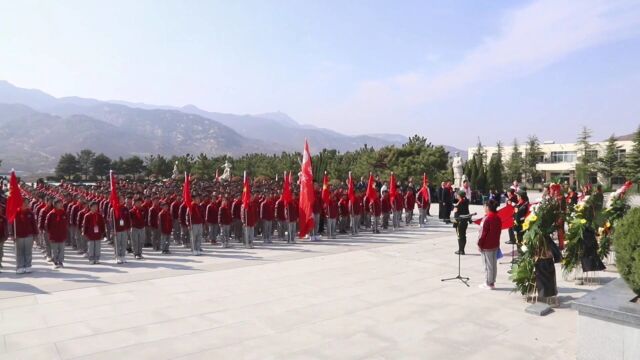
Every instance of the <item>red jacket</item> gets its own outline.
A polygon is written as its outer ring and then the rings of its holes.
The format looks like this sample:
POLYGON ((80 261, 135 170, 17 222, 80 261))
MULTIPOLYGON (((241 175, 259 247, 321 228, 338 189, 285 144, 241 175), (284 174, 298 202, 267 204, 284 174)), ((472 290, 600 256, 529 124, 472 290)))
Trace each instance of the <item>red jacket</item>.
POLYGON ((106 231, 105 222, 103 216, 98 212, 94 213, 90 212, 84 216, 83 223, 82 231, 87 240, 94 241, 101 240, 104 236, 106 231))
POLYGON ((398 192, 395 197, 394 201, 392 203, 392 207, 394 211, 402 211, 404 206, 404 199, 402 195, 398 192))
POLYGON ((153 228, 158 229, 158 215, 161 210, 162 209, 158 206, 152 206, 152 207, 148 209, 148 213, 147 220, 148 218, 147 225, 153 228))
POLYGON ((146 223, 145 218, 145 212, 144 208, 140 207, 134 207, 134 208, 130 210, 131 226, 134 228, 138 229, 142 229, 144 228, 146 223))
POLYGON ((478 246, 483 250, 493 250, 498 248, 500 243, 501 227, 501 221, 499 216, 494 212, 489 212, 484 218, 481 223, 481 228, 480 235, 478 241, 478 246))
POLYGON ((252 227, 256 225, 257 221, 255 210, 253 202, 249 202, 249 203, 248 207, 242 206, 241 216, 242 224, 248 227, 252 227))
POLYGON ((45 207, 40 207, 40 209, 37 216, 38 222, 38 227, 39 231, 45 231, 46 229, 45 224, 48 214, 53 210, 53 206, 43 206, 45 207))
POLYGON ((388 195, 384 195, 381 200, 381 212, 384 213, 389 213, 391 210, 391 204, 389 195, 387 194, 388 195))
POLYGON ((24 210, 20 209, 16 214, 15 223, 16 238, 23 238, 37 235, 38 231, 35 217, 32 211, 29 209, 24 210))
POLYGON ((7 236, 7 228, 6 219, 1 213, 0 216, 0 242, 6 240, 7 236))
POLYGON ((415 207, 415 194, 411 191, 409 191, 405 196, 405 203, 404 203, 406 211, 413 211, 415 207))
POLYGON ((355 196, 354 202, 349 202, 349 204, 350 212, 354 215, 360 215, 362 212, 362 200, 359 196, 355 196))
POLYGON ((218 212, 218 223, 221 225, 230 225, 232 222, 232 215, 230 209, 228 205, 221 205, 218 212))
POLYGON ((285 206, 284 200, 281 198, 276 201, 275 206, 275 218, 279 221, 286 221, 285 206))
POLYGON ((381 214, 381 202, 379 198, 377 196, 376 198, 369 202, 369 207, 370 211, 375 217, 379 217, 381 214))
POLYGON ((206 208, 206 215, 205 213, 206 222, 212 224, 218 224, 219 210, 219 205, 215 202, 211 202, 206 208))
POLYGON ((241 209, 242 203, 240 199, 235 199, 232 203, 231 208, 232 216, 233 220, 241 220, 241 209))
POLYGON ((172 202, 170 208, 170 212, 172 216, 172 219, 177 220, 179 219, 180 206, 183 203, 176 200, 172 202))
POLYGON ((204 212, 199 204, 193 203, 192 203, 191 207, 188 212, 187 218, 188 220, 187 221, 189 225, 194 225, 203 224, 204 222, 204 212))
POLYGON ((343 198, 344 199, 340 199, 338 203, 339 211, 339 215, 343 217, 348 217, 350 213, 349 210, 349 203, 347 199, 343 198))
POLYGON ((173 219, 170 210, 166 209, 164 209, 159 212, 158 217, 158 227, 162 234, 166 235, 170 235, 172 233, 173 227, 173 219))
POLYGON ((49 237, 49 241, 56 243, 61 243, 66 241, 68 233, 68 217, 63 209, 55 209, 50 211, 46 217, 45 224, 45 229, 47 230, 49 237))
POLYGON ((313 212, 314 214, 318 214, 320 213, 323 206, 322 201, 322 199, 320 191, 315 191, 314 193, 313 212))
POLYGON ((429 208, 428 207, 429 203, 429 199, 428 194, 426 198, 423 196, 423 192, 419 192, 416 199, 417 205, 418 203, 418 208, 423 209, 429 208))
POLYGON ((266 198, 260 205, 260 217, 262 220, 269 221, 273 221, 275 218, 275 206, 274 201, 270 198, 266 198))
POLYGON ((339 206, 338 208, 338 203, 335 198, 331 197, 330 197, 328 202, 326 203, 325 204, 325 211, 327 218, 332 219, 336 219, 338 216, 339 206))
MULTIPOLYGON (((114 221, 115 223, 115 228, 116 232, 121 232, 128 231, 131 227, 131 217, 129 209, 125 206, 124 205, 120 205, 119 213, 119 217, 114 221)), ((113 218, 113 211, 111 215, 113 218)))
POLYGON ((294 199, 285 207, 285 211, 286 217, 289 222, 297 222, 298 218, 298 202, 294 199))

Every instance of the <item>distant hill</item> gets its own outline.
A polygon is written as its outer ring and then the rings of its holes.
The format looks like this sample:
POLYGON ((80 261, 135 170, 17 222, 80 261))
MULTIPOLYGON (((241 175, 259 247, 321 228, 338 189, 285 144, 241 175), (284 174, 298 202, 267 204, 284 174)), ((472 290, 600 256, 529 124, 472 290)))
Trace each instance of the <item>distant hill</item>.
MULTIPOLYGON (((201 109, 194 105, 179 107, 144 104, 117 100, 107 101, 77 97, 67 97, 57 98, 36 89, 26 89, 15 86, 5 81, 0 82, 0 157, 3 161, 3 168, 16 168, 34 172, 50 172, 54 168, 58 158, 64 152, 77 152, 81 149, 88 148, 112 157, 122 156, 159 154, 170 155, 187 153, 217 155, 223 154, 238 155, 255 152, 276 153, 283 151, 300 151, 304 139, 308 139, 314 152, 324 148, 345 151, 358 149, 365 145, 376 148, 405 143, 408 137, 394 134, 345 135, 332 130, 301 124, 284 113, 276 112, 251 115, 240 115, 212 112, 201 109)), ((460 150, 445 146, 450 152, 460 150)))

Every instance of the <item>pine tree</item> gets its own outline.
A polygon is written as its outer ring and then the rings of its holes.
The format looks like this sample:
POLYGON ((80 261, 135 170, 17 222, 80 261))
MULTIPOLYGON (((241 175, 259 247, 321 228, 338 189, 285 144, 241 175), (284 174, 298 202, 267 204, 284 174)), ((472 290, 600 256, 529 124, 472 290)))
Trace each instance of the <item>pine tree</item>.
POLYGON ((494 190, 501 191, 503 188, 503 165, 502 161, 503 147, 501 142, 497 142, 497 152, 492 155, 488 165, 487 177, 489 188, 494 190))
POLYGON ((616 140, 614 135, 611 135, 608 139, 603 156, 598 159, 596 167, 597 171, 606 179, 606 183, 607 187, 611 188, 611 181, 612 177, 618 175, 620 164, 618 157, 618 151, 621 147, 616 144, 616 140))
POLYGON ((633 181, 637 184, 640 189, 640 125, 633 138, 633 145, 631 150, 626 156, 624 173, 625 172, 627 179, 633 181))
POLYGON ((539 162, 539 158, 543 155, 542 154, 540 143, 538 138, 534 135, 528 137, 526 144, 526 152, 524 157, 523 172, 525 176, 526 181, 530 183, 532 186, 535 185, 536 180, 539 176, 539 172, 537 171, 536 166, 539 162))
POLYGON ((519 145, 517 139, 514 139, 511 153, 508 161, 506 165, 507 175, 509 178, 509 182, 516 180, 520 181, 522 176, 523 161, 523 157, 522 153, 519 149, 519 145))
POLYGON ((576 175, 579 185, 585 184, 589 182, 589 174, 593 168, 592 163, 596 160, 592 156, 593 146, 590 141, 593 132, 584 125, 576 141, 577 149, 578 161, 576 165, 576 175))

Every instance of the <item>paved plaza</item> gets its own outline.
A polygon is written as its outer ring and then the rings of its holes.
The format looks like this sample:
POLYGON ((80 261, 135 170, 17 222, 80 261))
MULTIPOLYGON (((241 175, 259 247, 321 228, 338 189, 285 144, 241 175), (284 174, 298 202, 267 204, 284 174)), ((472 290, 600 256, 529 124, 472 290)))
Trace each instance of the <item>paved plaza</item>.
MULTIPOLYGON (((575 359, 577 313, 569 307, 571 302, 597 286, 577 286, 562 279, 561 270, 557 267, 560 305, 550 316, 538 317, 524 312, 527 305, 518 294, 513 293, 507 274, 508 264, 500 264, 496 291, 486 291, 477 287, 483 280, 483 270, 475 242, 477 226, 470 226, 467 255, 462 257, 462 273, 471 278, 469 287, 456 281, 442 283, 441 279, 457 274, 456 242, 454 229, 431 218, 428 228, 408 227, 373 237, 366 232, 355 238, 343 236, 336 240, 262 246, 259 241, 255 249, 246 249, 237 243, 231 250, 207 246, 202 257, 188 256, 186 250, 175 247, 172 255, 159 255, 148 250, 144 261, 131 260, 125 265, 114 265, 110 248, 103 244, 103 264, 90 266, 85 259, 69 252, 64 270, 51 270, 37 253, 32 275, 15 275, 12 242, 6 243, 4 267, 0 277, 0 359, 497 359, 575 359)), ((598 274, 603 283, 618 276, 613 271, 598 274)), ((502 250, 508 255, 512 247, 502 244, 502 250)))

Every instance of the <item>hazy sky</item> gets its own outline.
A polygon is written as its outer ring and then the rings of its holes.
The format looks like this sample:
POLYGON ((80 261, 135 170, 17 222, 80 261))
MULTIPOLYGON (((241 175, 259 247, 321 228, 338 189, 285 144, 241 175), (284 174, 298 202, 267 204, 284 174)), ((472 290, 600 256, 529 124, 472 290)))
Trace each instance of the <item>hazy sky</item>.
POLYGON ((640 123, 640 1, 591 0, 509 1, 360 1, 354 0, 230 1, 52 1, 0 0, 0 78, 22 87, 37 88, 56 96, 77 96, 171 105, 194 104, 207 110, 243 114, 281 110, 302 123, 308 123, 348 133, 420 133, 434 142, 466 147, 475 143, 478 136, 488 144, 536 133, 542 140, 573 141, 583 123, 593 129, 596 139, 633 132, 640 123))

